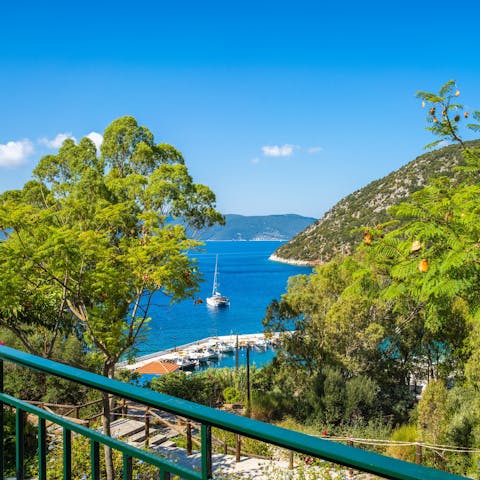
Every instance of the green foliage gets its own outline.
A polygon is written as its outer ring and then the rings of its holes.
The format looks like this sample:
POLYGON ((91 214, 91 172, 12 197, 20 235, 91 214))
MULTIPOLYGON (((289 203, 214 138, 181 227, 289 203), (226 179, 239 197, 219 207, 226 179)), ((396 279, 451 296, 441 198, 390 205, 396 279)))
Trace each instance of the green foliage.
MULTIPOLYGON (((188 374, 181 372, 176 372, 169 374, 156 377, 151 381, 150 386, 153 390, 157 391, 191 401, 204 404, 210 406, 216 406, 223 403, 225 392, 230 393, 236 397, 242 399, 240 391, 246 392, 246 386, 238 383, 244 375, 236 375, 232 369, 209 369, 204 371, 188 374)), ((252 369, 252 377, 255 377, 255 369, 252 369)))
MULTIPOLYGON (((72 441, 72 480, 83 480, 90 477, 91 468, 90 445, 90 441, 86 437, 74 435, 72 441)), ((63 467, 63 450, 61 442, 54 443, 47 457, 48 478, 52 480, 61 480, 64 478, 63 467)), ((134 458, 132 464, 132 478, 140 480, 150 480, 158 478, 158 469, 134 458)), ((123 468, 123 455, 114 449, 113 458, 114 471, 120 476, 123 468)), ((100 454, 100 478, 106 478, 104 456, 100 454)))
MULTIPOLYGON (((79 384, 36 372, 7 362, 4 367, 4 387, 6 392, 21 399, 51 403, 75 405, 86 402, 89 394, 88 390, 79 384)), ((63 338, 61 342, 56 342, 51 355, 54 359, 63 363, 69 363, 80 368, 96 372, 100 371, 100 364, 96 361, 94 356, 85 352, 84 344, 71 334, 68 338, 63 338)), ((22 350, 24 349, 22 342, 10 330, 0 329, 0 338, 10 347, 22 350)), ((30 343, 40 350, 43 342, 42 336, 32 334, 28 339, 30 343)))
MULTIPOLYGON (((5 407, 3 421, 3 435, 4 441, 2 453, 4 457, 4 461, 5 469, 4 473, 6 477, 12 476, 16 476, 16 416, 14 411, 5 407)), ((36 453, 36 428, 30 423, 26 421, 24 430, 25 436, 25 461, 26 475, 31 476, 36 475, 36 466, 37 462, 36 453)))
POLYGON ((222 393, 224 399, 226 403, 231 403, 229 404, 238 403, 242 401, 242 396, 238 390, 234 387, 233 386, 229 386, 224 389, 222 393))
POLYGON ((252 393, 250 417, 258 420, 268 422, 281 419, 288 408, 288 402, 280 391, 276 389, 272 391, 255 391, 252 393))
MULTIPOLYGON (((272 455, 273 449, 272 445, 247 437, 241 437, 241 450, 242 452, 265 457, 271 457, 272 455)), ((235 434, 227 431, 216 428, 212 428, 212 436, 216 439, 222 442, 228 444, 226 445, 232 449, 235 448, 235 434)), ((223 452, 223 448, 218 448, 219 452, 223 452)))
MULTIPOLYGON (((411 462, 415 462, 416 452, 416 445, 400 445, 390 444, 386 450, 386 454, 395 458, 411 462)), ((391 439, 392 441, 399 442, 415 443, 417 440, 417 427, 414 425, 401 425, 392 432, 391 439)))
MULTIPOLYGON (((299 420, 328 424, 335 429, 363 425, 374 418, 404 425, 395 431, 394 437, 478 448, 479 379, 480 297, 479 244, 480 146, 478 142, 463 142, 463 106, 455 101, 459 94, 453 81, 447 83, 437 95, 421 91, 418 96, 430 106, 427 117, 428 127, 441 141, 452 141, 458 144, 427 154, 403 169, 402 174, 427 166, 415 188, 407 188, 397 173, 391 174, 395 186, 405 197, 386 195, 387 178, 347 197, 315 227, 306 231, 294 255, 305 260, 311 250, 313 261, 326 254, 323 245, 330 244, 331 253, 350 253, 317 267, 311 276, 299 276, 289 282, 287 293, 269 306, 264 322, 267 331, 285 331, 283 349, 266 372, 274 378, 285 398, 294 397, 296 404, 284 413, 293 414, 299 420), (420 402, 414 412, 416 427, 404 426, 415 402, 409 385, 414 380, 428 383, 420 402), (363 226, 356 225, 350 232, 365 242, 353 252, 343 230, 342 215, 347 225, 352 219, 363 218, 363 226), (380 221, 376 216, 380 201, 394 205, 380 221), (301 386, 293 387, 285 380, 293 371, 301 386), (322 229, 330 220, 337 239, 322 229), (456 386, 448 392, 446 383, 456 386)), ((426 464, 458 473, 475 472, 475 454, 433 453, 423 453, 426 464)), ((413 458, 414 450, 394 449, 393 455, 413 458)), ((297 240, 283 247, 287 251, 297 240)))
MULTIPOLYGON (((374 181, 339 201, 314 224, 310 226, 275 251, 276 255, 284 259, 307 261, 313 264, 328 262, 337 255, 352 253, 362 241, 364 230, 375 230, 378 225, 390 231, 395 226, 389 208, 406 200, 410 194, 425 187, 429 181, 440 176, 446 176, 456 182, 466 178, 469 174, 466 169, 458 170, 457 165, 466 166, 465 154, 459 145, 451 145, 423 154, 399 169, 380 179, 374 181)), ((470 149, 475 149, 480 145, 478 141, 463 143, 470 149)))
POLYGON ((56 155, 48 155, 42 158, 34 171, 34 179, 20 191, 6 192, 0 197, 0 221, 5 238, 0 244, 0 257, 3 267, 0 277, 0 324, 16 333, 30 350, 32 346, 27 344, 28 328, 42 327, 49 346, 43 354, 49 357, 55 339, 73 330, 104 357, 104 374, 111 375, 119 357, 136 345, 148 322, 148 311, 152 295, 160 290, 174 301, 193 295, 197 288, 200 277, 194 262, 186 253, 200 244, 188 239, 181 221, 197 229, 224 221, 215 208, 215 196, 206 186, 193 183, 180 152, 167 144, 155 144, 152 133, 145 127, 139 126, 133 117, 121 117, 105 129, 100 158, 93 143, 86 137, 76 144, 70 139, 66 140, 56 155), (166 219, 176 220, 177 224, 168 223, 166 219))

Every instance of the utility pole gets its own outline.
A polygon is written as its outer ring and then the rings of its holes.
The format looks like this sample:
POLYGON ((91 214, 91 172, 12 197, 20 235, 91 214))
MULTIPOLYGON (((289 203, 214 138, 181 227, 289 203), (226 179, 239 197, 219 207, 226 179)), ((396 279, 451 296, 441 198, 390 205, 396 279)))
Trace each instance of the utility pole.
POLYGON ((238 332, 236 336, 235 356, 235 369, 238 374, 239 366, 239 345, 238 332))
POLYGON ((251 398, 250 377, 250 346, 251 345, 247 344, 246 351, 246 372, 247 394, 247 406, 246 413, 249 418, 251 414, 251 398))

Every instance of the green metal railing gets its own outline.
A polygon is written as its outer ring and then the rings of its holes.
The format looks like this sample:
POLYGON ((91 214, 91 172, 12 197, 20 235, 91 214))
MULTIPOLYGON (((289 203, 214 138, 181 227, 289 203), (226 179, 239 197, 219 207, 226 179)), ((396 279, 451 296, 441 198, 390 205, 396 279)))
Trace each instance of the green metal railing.
POLYGON ((399 460, 286 429, 204 406, 111 379, 0 345, 0 449, 0 479, 4 478, 3 446, 4 404, 16 408, 16 480, 24 480, 25 412, 38 417, 38 480, 47 480, 46 456, 47 452, 46 421, 51 422, 63 428, 63 479, 71 479, 72 459, 72 432, 90 439, 91 480, 100 479, 99 447, 104 444, 123 454, 123 480, 132 480, 132 459, 137 459, 158 468, 160 480, 166 479, 172 474, 188 480, 207 480, 212 478, 212 441, 211 428, 215 427, 278 446, 296 452, 394 480, 451 480, 465 478, 419 465, 399 460), (15 398, 3 392, 3 361, 13 362, 18 365, 65 379, 163 411, 193 420, 201 425, 201 472, 185 468, 155 454, 137 448, 15 398))

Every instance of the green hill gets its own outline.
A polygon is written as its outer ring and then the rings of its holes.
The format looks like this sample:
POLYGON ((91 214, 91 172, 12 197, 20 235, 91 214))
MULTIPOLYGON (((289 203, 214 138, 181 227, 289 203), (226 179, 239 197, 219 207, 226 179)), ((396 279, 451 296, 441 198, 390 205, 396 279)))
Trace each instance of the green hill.
MULTIPOLYGON (((362 240, 362 233, 351 233, 354 229, 364 226, 374 226, 385 222, 390 219, 387 210, 390 206, 397 204, 404 200, 412 193, 424 187, 429 179, 439 176, 446 176, 459 178, 461 172, 454 170, 455 166, 462 164, 463 160, 459 146, 453 145, 423 154, 399 169, 380 179, 374 181, 342 199, 336 204, 318 220, 274 252, 270 259, 290 263, 318 264, 329 260, 335 255, 341 253, 350 253, 362 240)), ((480 140, 468 143, 480 147, 480 140)))
POLYGON ((313 218, 292 214, 260 216, 247 216, 232 214, 226 214, 226 226, 215 226, 207 229, 201 232, 200 239, 206 241, 210 240, 225 241, 267 240, 280 241, 289 240, 316 220, 313 218))

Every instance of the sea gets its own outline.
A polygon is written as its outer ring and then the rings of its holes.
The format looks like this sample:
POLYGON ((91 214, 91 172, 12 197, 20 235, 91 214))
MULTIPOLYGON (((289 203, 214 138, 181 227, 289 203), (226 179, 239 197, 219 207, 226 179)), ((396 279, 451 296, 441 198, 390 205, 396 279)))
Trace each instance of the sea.
MULTIPOLYGON (((208 241, 202 250, 190 254, 198 260, 198 268, 203 278, 199 292, 193 298, 172 305, 170 299, 160 292, 155 295, 149 314, 151 318, 145 337, 139 346, 138 356, 176 347, 208 337, 239 334, 263 332, 262 322, 267 308, 272 300, 279 299, 286 290, 288 279, 292 276, 311 273, 311 268, 291 265, 270 261, 269 257, 283 242, 261 241, 248 241, 226 242, 208 241), (219 291, 230 299, 230 307, 221 309, 213 309, 207 306, 205 300, 212 292, 215 260, 218 254, 218 275, 219 291)), ((263 352, 251 351, 250 362, 259 366, 268 362, 273 356, 273 352, 268 350, 263 352)), ((235 363, 234 356, 224 356, 212 367, 232 367, 235 363)), ((239 362, 244 364, 246 352, 241 350, 239 362)))

